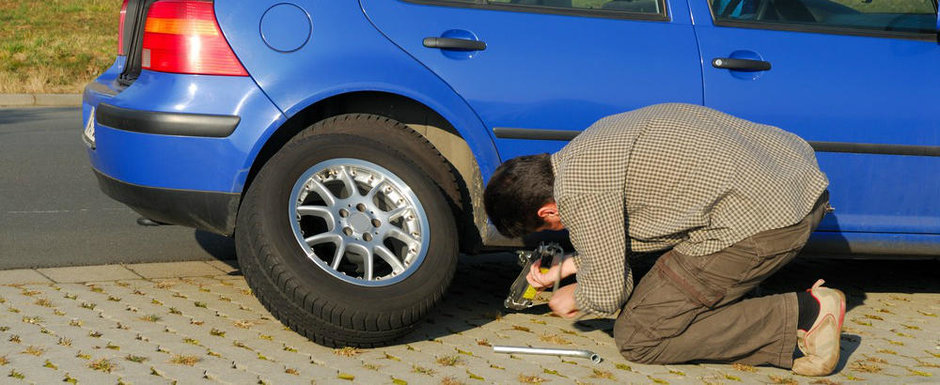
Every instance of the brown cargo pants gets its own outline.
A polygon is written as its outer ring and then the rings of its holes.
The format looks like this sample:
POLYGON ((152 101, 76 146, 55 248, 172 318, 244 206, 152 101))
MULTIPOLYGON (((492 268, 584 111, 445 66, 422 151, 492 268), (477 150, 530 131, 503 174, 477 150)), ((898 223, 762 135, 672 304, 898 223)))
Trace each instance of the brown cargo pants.
POLYGON ((651 271, 641 279, 616 321, 613 332, 619 350, 626 359, 634 362, 662 364, 702 361, 735 362, 752 365, 769 364, 785 368, 792 367, 796 338, 798 310, 796 293, 790 293, 740 300, 743 296, 794 258, 805 244, 825 214, 828 204, 828 192, 824 192, 808 215, 800 222, 791 226, 758 233, 716 253, 704 256, 687 256, 674 251, 667 252, 657 260, 651 271))

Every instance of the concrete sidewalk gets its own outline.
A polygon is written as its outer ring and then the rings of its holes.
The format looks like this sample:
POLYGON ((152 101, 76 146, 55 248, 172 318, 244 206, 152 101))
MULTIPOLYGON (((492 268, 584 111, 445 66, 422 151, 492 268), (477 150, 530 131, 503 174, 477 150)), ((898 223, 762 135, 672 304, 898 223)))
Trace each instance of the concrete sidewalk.
POLYGON ((495 254, 461 259, 452 289, 445 301, 415 332, 390 347, 371 349, 333 349, 317 345, 279 323, 252 295, 234 261, 159 263, 0 271, 0 383, 65 383, 107 384, 196 383, 267 384, 352 383, 375 384, 578 384, 625 383, 648 384, 734 384, 937 383, 940 379, 940 283, 922 270, 935 265, 913 265, 903 279, 893 280, 884 265, 825 261, 799 261, 768 289, 787 284, 808 270, 828 278, 841 271, 848 277, 829 280, 845 290, 853 303, 843 335, 843 358, 837 374, 822 379, 797 376, 778 368, 709 364, 659 366, 633 364, 620 358, 609 335, 612 319, 590 319, 577 324, 550 315, 542 304, 524 312, 506 312, 502 307, 505 292, 518 270, 511 256, 495 254), (594 350, 606 360, 597 366, 584 359, 493 354, 491 344, 543 346, 594 350), (865 292, 857 287, 873 276, 880 276, 888 286, 876 286, 865 292), (893 287, 898 281, 910 287, 893 287))
POLYGON ((82 94, 0 94, 0 107, 76 107, 81 105, 82 99, 82 94))

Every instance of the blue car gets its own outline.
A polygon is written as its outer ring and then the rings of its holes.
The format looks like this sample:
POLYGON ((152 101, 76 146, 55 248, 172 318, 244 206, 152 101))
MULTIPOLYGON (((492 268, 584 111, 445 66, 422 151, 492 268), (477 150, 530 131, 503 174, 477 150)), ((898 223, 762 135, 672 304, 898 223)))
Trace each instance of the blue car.
POLYGON ((154 222, 187 226, 235 237, 238 260, 254 293, 284 323, 322 345, 379 346, 405 334, 440 301, 454 274, 458 253, 476 253, 488 247, 518 245, 520 241, 501 238, 487 223, 481 199, 485 182, 500 162, 515 156, 556 151, 600 117, 663 102, 699 104, 796 133, 816 148, 819 165, 829 177, 833 214, 825 217, 809 247, 831 254, 902 256, 940 256, 940 127, 936 97, 940 85, 937 0, 250 0, 124 0, 120 18, 118 53, 113 65, 84 89, 84 141, 101 190, 154 222))

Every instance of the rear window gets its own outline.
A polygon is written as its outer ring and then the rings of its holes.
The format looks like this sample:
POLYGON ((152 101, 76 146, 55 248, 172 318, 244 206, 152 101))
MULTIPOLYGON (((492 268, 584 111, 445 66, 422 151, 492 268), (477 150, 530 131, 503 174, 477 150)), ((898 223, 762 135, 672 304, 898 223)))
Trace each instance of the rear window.
POLYGON ((937 21, 936 0, 711 0, 711 8, 714 18, 719 25, 723 22, 734 22, 734 24, 752 24, 772 28, 776 26, 791 30, 795 27, 819 27, 836 30, 847 30, 879 32, 935 33, 937 21))

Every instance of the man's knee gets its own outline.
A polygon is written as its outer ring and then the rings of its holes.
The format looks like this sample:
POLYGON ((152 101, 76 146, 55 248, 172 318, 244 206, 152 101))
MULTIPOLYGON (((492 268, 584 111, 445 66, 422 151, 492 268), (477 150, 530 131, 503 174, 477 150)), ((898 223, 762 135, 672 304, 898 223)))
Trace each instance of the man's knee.
POLYGON ((645 364, 663 364, 666 362, 658 362, 659 355, 656 346, 644 346, 626 343, 628 344, 621 344, 619 348, 621 355, 627 360, 631 362, 645 364))
POLYGON ((615 342, 622 356, 629 361, 636 363, 649 364, 655 364, 658 357, 657 344, 652 342, 647 338, 641 337, 640 333, 635 331, 626 332, 615 328, 614 333, 615 342))

